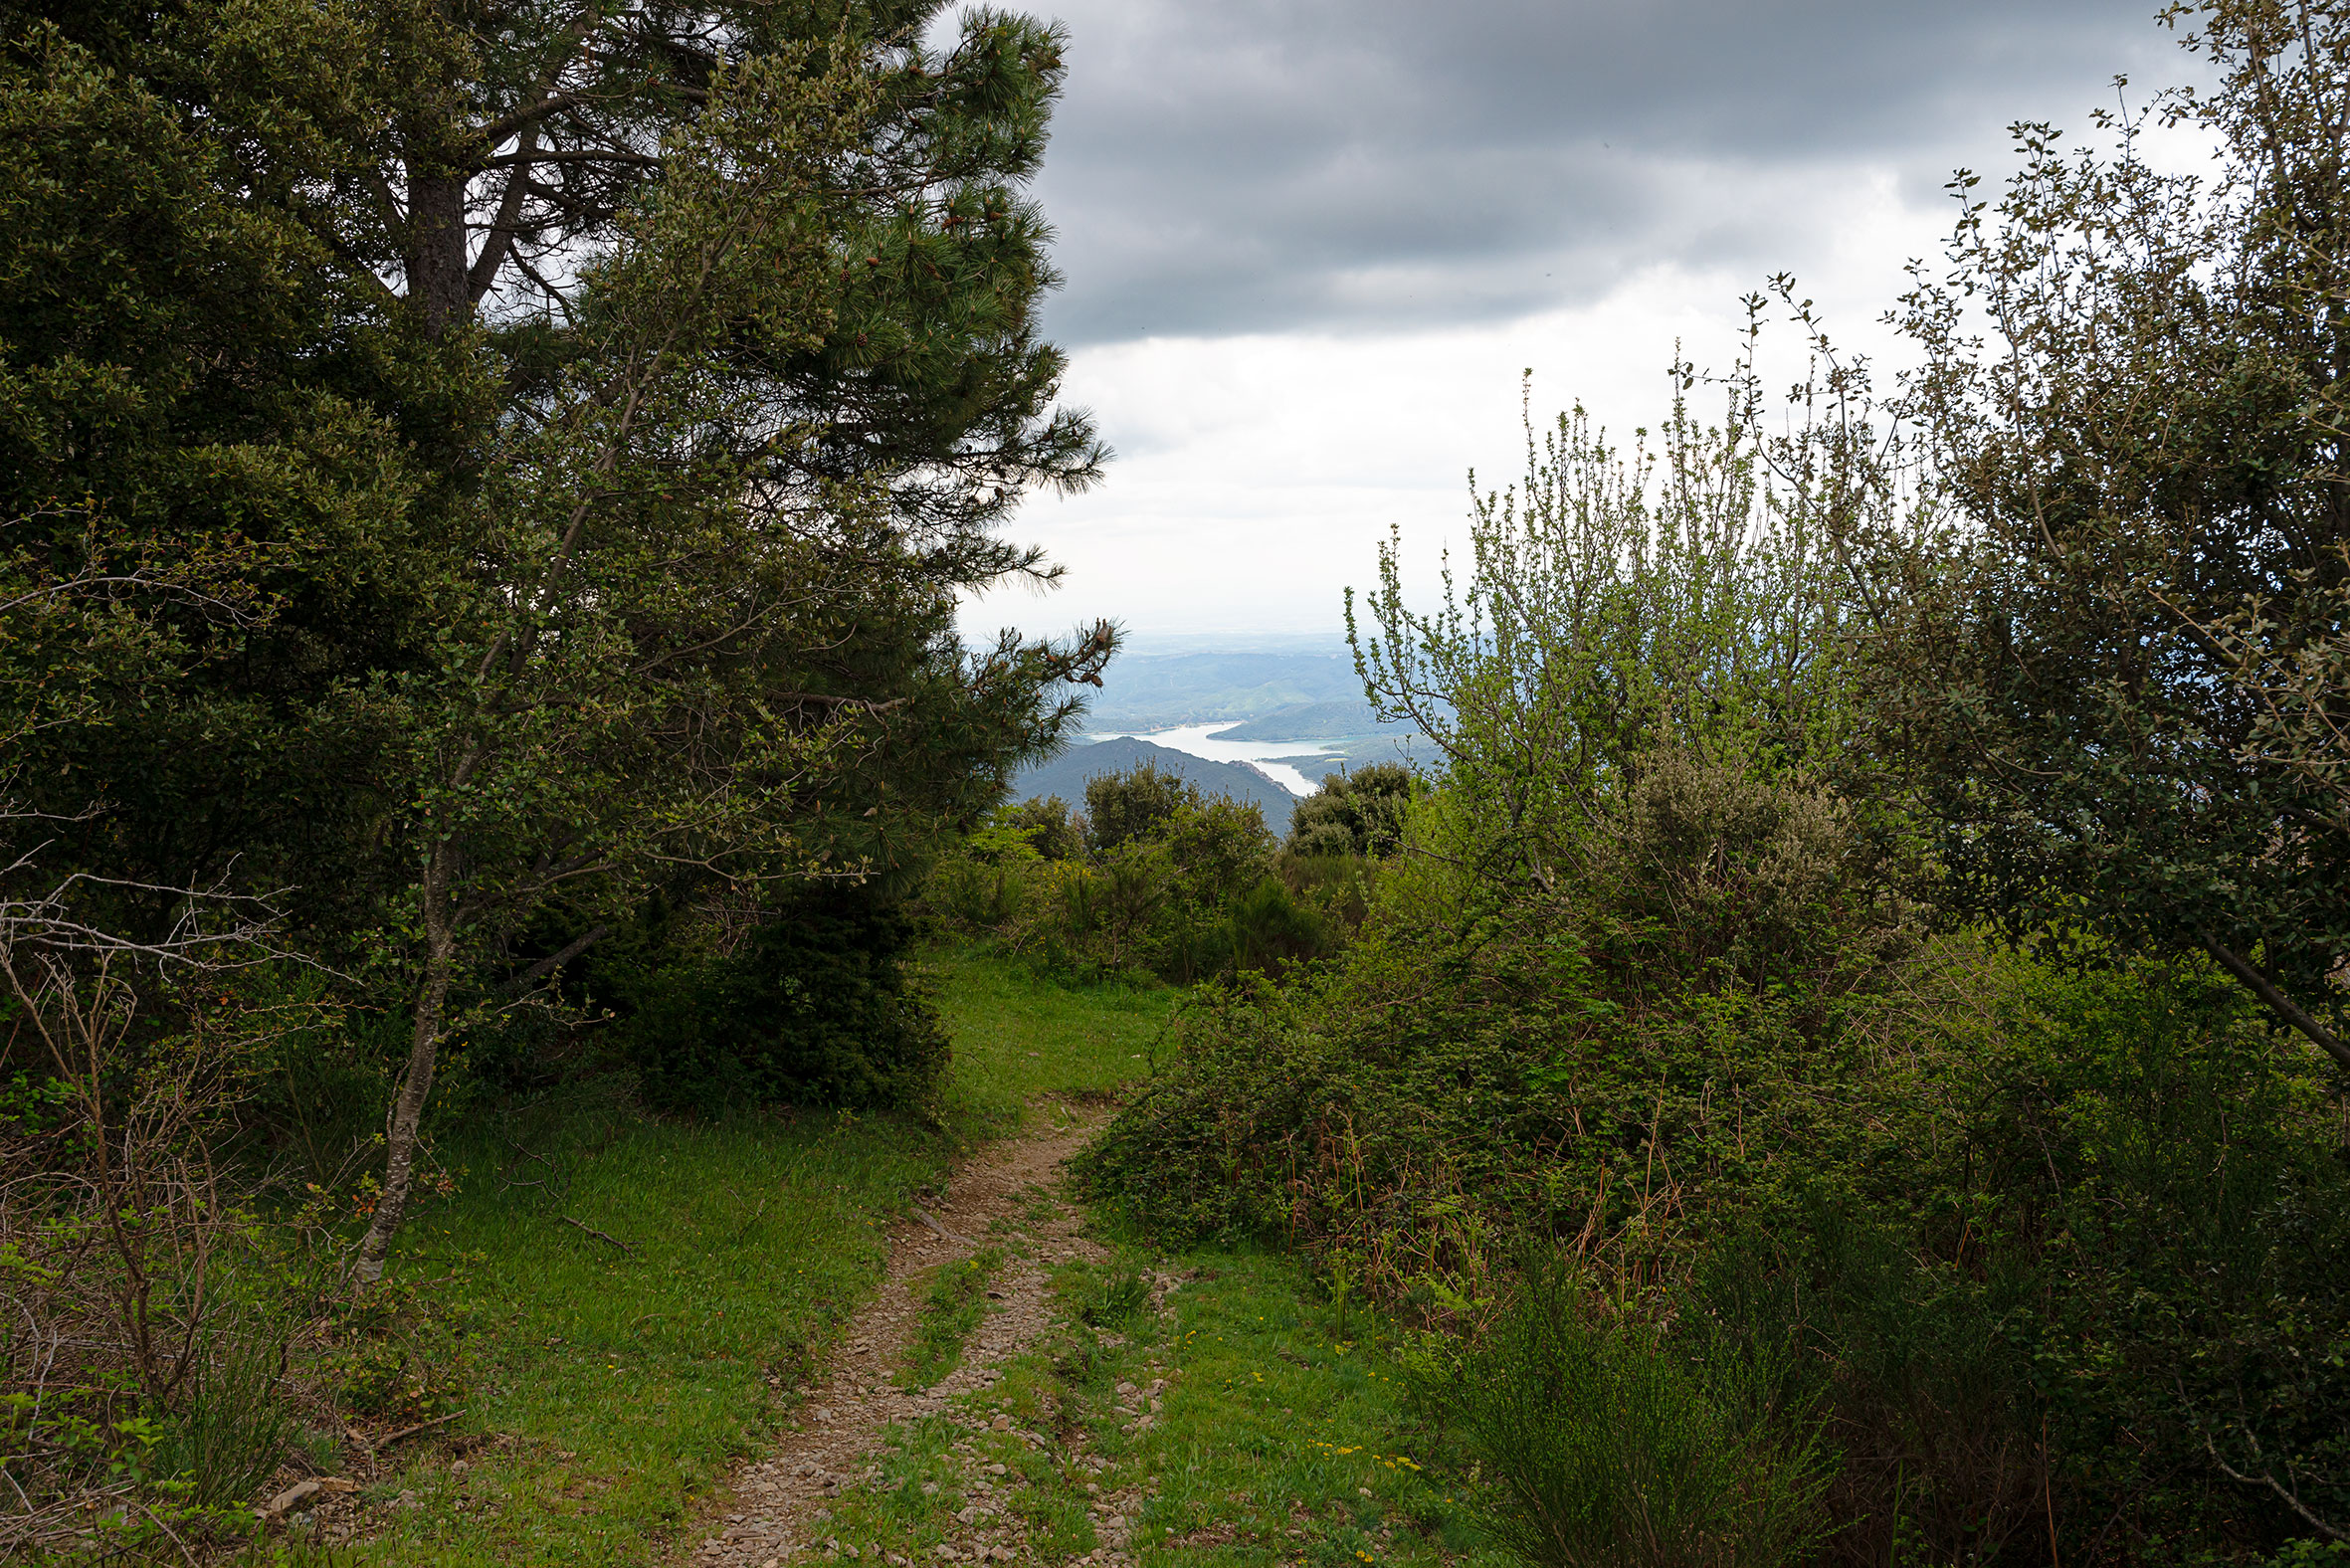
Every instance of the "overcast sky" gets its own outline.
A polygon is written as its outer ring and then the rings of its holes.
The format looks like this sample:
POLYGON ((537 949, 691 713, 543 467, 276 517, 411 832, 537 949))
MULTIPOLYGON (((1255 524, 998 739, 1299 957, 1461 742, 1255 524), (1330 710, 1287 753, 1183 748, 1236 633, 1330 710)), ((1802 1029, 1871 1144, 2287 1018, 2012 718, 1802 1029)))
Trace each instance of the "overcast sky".
POLYGON ((1503 481, 1518 463, 1518 374, 1532 367, 1537 406, 1554 409, 1579 399, 1619 429, 1655 418, 1676 339, 1699 362, 1728 357, 1739 297, 1779 271, 1796 273, 1845 337, 1868 347, 1908 257, 1933 253, 1952 211, 1942 187, 1954 166, 2006 171, 2009 121, 2032 117, 2081 127, 2125 72, 2136 98, 2190 69, 2148 0, 1062 0, 1041 8, 1071 31, 1070 79, 1040 190, 1067 284, 1048 308, 1050 333, 1073 354, 1067 397, 1091 408, 1119 458, 1093 493, 1034 500, 1016 525, 1070 565, 1068 584, 1044 599, 1002 592, 973 607, 974 630, 1008 621, 1036 632, 1107 615, 1143 635, 1335 630, 1342 586, 1367 582, 1390 523, 1428 564, 1466 511, 1466 470, 1503 481))

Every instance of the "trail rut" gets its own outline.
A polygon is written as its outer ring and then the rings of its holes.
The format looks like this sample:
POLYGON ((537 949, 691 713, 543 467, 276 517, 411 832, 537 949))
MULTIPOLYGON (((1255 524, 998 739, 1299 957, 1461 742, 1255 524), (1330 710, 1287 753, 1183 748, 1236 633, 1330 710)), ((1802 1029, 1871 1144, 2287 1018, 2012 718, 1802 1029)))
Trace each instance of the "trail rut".
MULTIPOLYGON (((940 1203, 917 1211, 893 1228, 887 1273, 874 1299, 851 1320, 822 1375, 802 1387, 799 1413, 770 1454, 743 1467, 710 1505, 697 1538, 687 1538, 673 1560, 699 1568, 764 1568, 831 1543, 829 1503, 845 1489, 872 1478, 887 1426, 948 1413, 956 1396, 992 1386, 1005 1362, 1034 1346, 1054 1323, 1046 1289, 1054 1266, 1106 1255, 1077 1233, 1082 1217, 1056 1196, 1063 1166, 1104 1119, 1100 1111, 1048 1101, 1034 1108, 1045 1127, 985 1148, 956 1170, 940 1203), (939 1265, 961 1262, 1016 1233, 1026 1255, 1010 1259, 992 1288, 990 1306, 952 1373, 926 1391, 895 1386, 886 1377, 903 1366, 921 1325, 918 1282, 939 1265)), ((1026 1557, 1019 1530, 997 1510, 972 1506, 957 1515, 958 1536, 935 1549, 943 1561, 1018 1561, 1026 1557)), ((1104 1541, 1115 1544, 1121 1519, 1104 1498, 1104 1541)), ((1010 1418, 998 1415, 994 1426, 1008 1430, 1010 1418)))

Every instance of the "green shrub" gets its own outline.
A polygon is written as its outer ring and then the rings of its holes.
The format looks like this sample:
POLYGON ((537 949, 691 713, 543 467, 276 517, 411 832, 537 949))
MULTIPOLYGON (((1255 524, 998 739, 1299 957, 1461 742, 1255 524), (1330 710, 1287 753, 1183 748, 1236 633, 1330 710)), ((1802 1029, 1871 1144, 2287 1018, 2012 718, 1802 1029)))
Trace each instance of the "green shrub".
POLYGON ((633 1013, 622 1026, 626 1052, 653 1106, 715 1116, 735 1107, 775 1103, 839 1105, 860 1109, 919 1108, 929 1103, 949 1062, 949 1045, 933 1007, 908 984, 899 959, 914 929, 906 914, 852 888, 806 894, 751 931, 732 952, 644 977, 632 991, 633 1013))
POLYGON ((319 1325, 319 1364, 315 1370, 335 1410, 390 1428, 404 1427, 463 1409, 470 1389, 469 1309, 448 1290, 446 1280, 418 1281, 393 1278, 361 1294, 339 1294, 325 1302, 319 1325))
MULTIPOLYGON (((1089 1190, 1168 1237, 1246 1236, 1306 1247, 1368 1291, 1435 1324, 1471 1325, 1508 1286, 1502 1262, 1522 1238, 1570 1249, 1659 1324, 1677 1311, 1681 1351, 1704 1360, 1709 1342, 1804 1366, 1841 1466, 1824 1500, 1839 1532, 1821 1550, 1856 1567, 1902 1557, 2135 1562, 2194 1549, 2265 1557, 2311 1528, 2293 1504, 2334 1523, 2350 1510, 2350 1194, 2338 1086, 2306 1046, 2270 1031, 2223 977, 2092 953, 2003 954, 1962 935, 1927 941, 1869 887, 1860 824, 1822 805, 1764 803, 1735 786, 1656 817, 1628 842, 1679 848, 1631 862, 1597 855, 1579 905, 1502 907, 1442 936, 1426 914, 1457 909, 1447 867, 1408 858, 1381 874, 1378 909, 1340 961, 1283 987, 1256 981, 1207 988, 1180 1013, 1154 1075, 1078 1164, 1089 1190)), ((1689 778, 1657 787, 1686 801, 1689 778)))
POLYGON ((993 824, 1020 834, 1041 859, 1059 861, 1083 853, 1086 820, 1073 815, 1070 805, 1057 795, 1036 800, 1008 803, 994 814, 993 824))
POLYGON ((1589 1320, 1591 1293, 1582 1280, 1547 1264, 1530 1270, 1512 1310, 1464 1351, 1439 1355, 1416 1379, 1416 1396, 1472 1459, 1486 1484, 1479 1494, 1487 1532, 1517 1560, 1541 1568, 1773 1568, 1796 1559, 1826 1531, 1819 1503, 1831 1472, 1806 1408, 1782 1406, 1773 1395, 1787 1380, 1778 1364, 1732 1353, 1690 1359, 1636 1322, 1589 1320))
POLYGON ((297 1427, 293 1406, 282 1381, 287 1366, 292 1325, 255 1313, 218 1313, 199 1327, 202 1344, 193 1355, 177 1411, 157 1425, 158 1441, 150 1460, 156 1474, 179 1479, 188 1501, 209 1508, 251 1500, 279 1469, 297 1427))
POLYGON ((1201 804, 1200 792, 1176 773, 1162 773, 1155 764, 1146 762, 1125 772, 1098 776, 1087 781, 1085 792, 1085 834, 1087 846, 1098 854, 1138 840, 1160 839, 1180 808, 1201 804))
POLYGON ((1057 801, 1004 809, 931 869, 923 897, 929 910, 967 931, 989 934, 1047 970, 1086 978, 1122 972, 1148 972, 1179 984, 1256 969, 1272 970, 1330 954, 1360 914, 1360 875, 1332 878, 1333 892, 1277 862, 1259 807, 1222 798, 1203 798, 1191 785, 1147 767, 1090 782, 1084 853, 1042 854, 1036 846, 1067 821, 1057 801))
POLYGON ((1379 763, 1323 776, 1318 793, 1299 801, 1293 809, 1286 847, 1294 855, 1314 857, 1343 856, 1386 858, 1402 848, 1405 822, 1419 788, 1414 774, 1402 763, 1379 763))
POLYGON ((1850 1203, 1814 1195, 1784 1213, 1750 1218, 1697 1263, 1695 1282, 1679 1307, 1674 1336, 1689 1356, 1711 1365, 1744 1363, 1771 1371, 1766 1397, 1783 1408, 1818 1411, 1821 1437, 1840 1457, 1823 1501, 1837 1528, 1828 1553, 1842 1563, 1878 1564, 1917 1554, 1938 1561, 1994 1557, 2014 1546, 2045 1556, 2045 1505, 2049 1484, 2031 1357, 2014 1333, 2014 1319, 2037 1306, 2030 1274, 2013 1255, 1979 1258, 1973 1271, 1956 1270, 1915 1252, 1895 1230, 1865 1220, 1850 1203))
MULTIPOLYGON (((1790 786, 1753 785, 1726 771, 1674 764, 1656 766, 1634 799, 1660 798, 1655 810, 1589 850, 1582 875, 1543 899, 1492 908, 1442 858, 1409 854, 1380 871, 1376 902, 1356 941, 1328 972, 1284 993, 1245 985, 1207 994, 1179 1020, 1171 1068, 1132 1100, 1086 1163, 1096 1190, 1152 1226, 1185 1236, 1250 1232, 1364 1249, 1372 1285, 1400 1293, 1462 1253, 1460 1215, 1479 1210, 1527 1231, 1589 1232, 1638 1249, 1685 1247, 1684 1233, 1656 1223, 1703 1191, 1732 1189, 1792 1150, 1835 1160, 1877 1111, 1901 1119, 1914 1058, 1852 1083, 1841 1103, 1817 1084, 1873 1050, 1888 1008, 1911 1006, 1900 961, 1914 943, 1894 910, 1871 895, 1871 864, 1836 803, 1790 786)), ((1271 945, 1286 916, 1266 893, 1261 933, 1271 945)))

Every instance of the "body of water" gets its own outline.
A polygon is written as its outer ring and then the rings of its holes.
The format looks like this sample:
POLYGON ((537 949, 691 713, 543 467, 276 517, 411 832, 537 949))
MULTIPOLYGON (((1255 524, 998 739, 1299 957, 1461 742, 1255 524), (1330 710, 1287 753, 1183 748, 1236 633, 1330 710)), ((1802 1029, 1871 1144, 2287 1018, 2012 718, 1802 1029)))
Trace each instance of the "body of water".
POLYGON ((1310 741, 1227 741, 1214 738, 1217 733, 1236 726, 1245 720, 1231 720, 1150 732, 1120 731, 1091 736, 1095 739, 1136 738, 1215 762, 1249 762, 1296 795, 1305 796, 1318 792, 1318 783, 1291 766, 1267 759, 1324 754, 1328 748, 1310 741))

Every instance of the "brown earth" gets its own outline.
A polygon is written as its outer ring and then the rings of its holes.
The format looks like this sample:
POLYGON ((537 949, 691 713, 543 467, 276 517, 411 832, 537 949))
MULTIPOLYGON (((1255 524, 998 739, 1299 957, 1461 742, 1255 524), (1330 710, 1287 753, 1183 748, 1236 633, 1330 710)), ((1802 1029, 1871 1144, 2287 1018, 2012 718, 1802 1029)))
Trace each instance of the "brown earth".
MULTIPOLYGON (((814 1547, 855 1558, 829 1531, 831 1499, 878 1476, 882 1437, 889 1424, 955 1414, 955 1396, 983 1391, 998 1381, 1002 1364, 1034 1346, 1055 1324, 1047 1294, 1050 1270, 1069 1261, 1102 1259, 1102 1249, 1078 1235, 1079 1217, 1056 1197, 1064 1163, 1101 1123, 1100 1110, 1046 1100, 1031 1109, 1042 1128, 988 1147, 957 1169, 942 1200, 894 1227, 887 1273, 875 1298, 852 1320, 822 1376, 801 1388, 798 1414, 770 1455, 742 1467, 703 1506, 704 1531, 688 1531, 675 1558, 695 1568, 768 1568, 814 1547), (941 1265, 955 1264, 1016 1236, 1023 1245, 990 1289, 990 1306, 953 1372, 925 1391, 900 1388, 885 1380, 903 1365, 921 1324, 920 1284, 941 1265)), ((943 1562, 1015 1561, 1027 1557, 1021 1529, 988 1494, 999 1485, 972 1461, 974 1501, 956 1513, 950 1538, 934 1550, 943 1562)), ((1125 1527, 1140 1499, 1101 1493, 1092 1507, 1102 1549, 1079 1561, 1122 1562, 1125 1527)), ((1147 1426, 1153 1390, 1127 1390, 1133 1420, 1147 1426)), ((1010 1416, 996 1415, 994 1429, 1011 1430, 1010 1416)), ((957 1417, 976 1428, 982 1417, 957 1417)))

